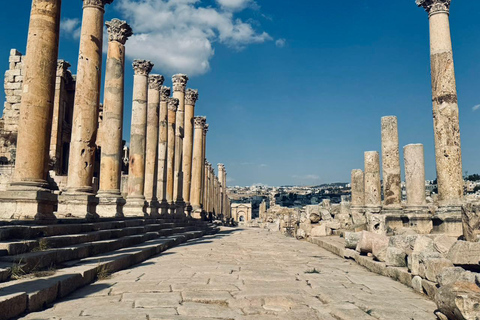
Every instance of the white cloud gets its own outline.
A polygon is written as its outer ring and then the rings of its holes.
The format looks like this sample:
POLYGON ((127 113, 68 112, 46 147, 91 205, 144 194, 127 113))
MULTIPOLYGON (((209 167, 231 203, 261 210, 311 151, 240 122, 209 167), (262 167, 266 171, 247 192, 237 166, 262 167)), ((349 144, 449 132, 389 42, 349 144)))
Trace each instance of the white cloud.
POLYGON ((248 45, 273 40, 266 32, 257 32, 251 24, 235 17, 233 11, 241 10, 254 2, 245 0, 216 0, 221 7, 199 7, 200 0, 119 0, 117 7, 127 21, 132 27, 134 34, 127 42, 126 55, 133 59, 150 59, 155 65, 155 69, 165 74, 186 73, 190 76, 207 73, 210 68, 210 61, 215 54, 214 44, 219 43, 238 50, 248 45))
POLYGON ((283 48, 286 44, 286 39, 282 39, 284 38, 276 40, 275 45, 279 48, 283 48))
POLYGON ((236 181, 234 178, 228 177, 226 179, 227 182, 232 182, 236 181))
POLYGON ((79 39, 81 31, 80 20, 77 18, 69 19, 71 18, 66 18, 62 20, 61 19, 60 29, 63 37, 64 36, 71 37, 75 39, 79 39))
POLYGON ((476 106, 472 107, 472 111, 474 111, 474 112, 480 109, 480 104, 478 105, 474 105, 476 106))

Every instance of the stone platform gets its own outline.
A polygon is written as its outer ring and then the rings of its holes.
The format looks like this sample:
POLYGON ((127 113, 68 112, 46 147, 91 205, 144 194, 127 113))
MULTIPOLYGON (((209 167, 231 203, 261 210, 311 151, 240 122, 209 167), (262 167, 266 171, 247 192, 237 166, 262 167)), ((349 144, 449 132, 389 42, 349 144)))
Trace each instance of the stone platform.
POLYGON ((161 319, 184 320, 203 319, 268 320, 272 319, 373 320, 434 320, 435 304, 424 296, 393 280, 370 272, 353 261, 343 259, 314 244, 303 242, 261 229, 224 229, 217 234, 189 241, 133 268, 115 273, 110 279, 102 280, 77 291, 43 312, 33 313, 21 319, 69 319, 73 320, 90 319, 100 320, 105 319, 161 319))

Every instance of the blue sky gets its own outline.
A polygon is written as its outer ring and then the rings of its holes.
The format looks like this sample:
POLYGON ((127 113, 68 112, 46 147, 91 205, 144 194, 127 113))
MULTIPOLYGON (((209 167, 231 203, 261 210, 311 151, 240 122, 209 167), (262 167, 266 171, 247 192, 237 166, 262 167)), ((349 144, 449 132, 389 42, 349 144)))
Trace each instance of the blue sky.
MULTIPOLYGON (((189 87, 199 89, 200 99, 197 103, 197 115, 206 115, 210 126, 207 141, 209 162, 226 164, 229 185, 248 185, 259 183, 270 185, 302 184, 306 185, 349 180, 351 168, 363 168, 363 151, 380 149, 380 117, 387 115, 398 115, 401 148, 408 143, 421 143, 425 144, 426 174, 428 179, 434 179, 435 175, 427 14, 415 5, 414 0, 390 1, 371 0, 353 1, 304 0, 300 1, 254 0, 116 0, 107 7, 106 19, 119 18, 127 20, 136 34, 127 44, 127 53, 124 138, 129 140, 133 71, 131 67, 132 58, 151 59, 156 66, 153 72, 165 75, 169 86, 172 73, 182 72, 190 75, 189 87)), ((463 159, 463 170, 472 173, 480 172, 480 107, 474 108, 480 104, 480 23, 478 19, 480 1, 456 1, 452 3, 450 17, 459 101, 463 159)), ((0 49, 0 66, 7 70, 9 49, 16 48, 24 54, 31 0, 6 2, 0 16, 3 25, 10 31, 3 33, 0 49)), ((78 29, 82 11, 81 1, 64 0, 62 10, 62 32, 59 57, 70 62, 75 74, 78 55, 78 29)), ((5 100, 2 90, 0 100, 5 100)))

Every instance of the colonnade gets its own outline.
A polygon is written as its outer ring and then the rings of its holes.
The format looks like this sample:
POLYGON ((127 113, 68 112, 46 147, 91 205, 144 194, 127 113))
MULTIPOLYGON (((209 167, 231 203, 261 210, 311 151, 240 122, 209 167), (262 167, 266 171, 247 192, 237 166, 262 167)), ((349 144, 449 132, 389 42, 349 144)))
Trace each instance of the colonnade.
POLYGON ((125 43, 133 33, 131 27, 124 21, 114 19, 105 23, 108 31, 108 44, 104 91, 104 110, 102 126, 102 143, 100 163, 100 181, 98 194, 93 187, 93 181, 102 75, 102 53, 105 6, 114 0, 83 0, 83 14, 77 75, 67 189, 57 198, 47 183, 49 149, 58 54, 61 0, 53 0, 45 7, 42 0, 33 0, 30 21, 25 68, 24 93, 22 97, 15 176, 7 191, 0 195, 0 219, 54 219, 59 216, 87 218, 137 216, 183 218, 190 216, 197 218, 228 218, 229 207, 226 192, 226 173, 224 165, 219 165, 218 177, 206 160, 206 139, 208 128, 205 117, 195 117, 195 106, 198 99, 198 90, 187 89, 188 75, 178 74, 172 77, 173 90, 163 85, 165 80, 162 75, 150 74, 155 64, 146 60, 133 60, 134 77, 127 198, 123 198, 120 192, 122 157, 122 142, 124 109, 125 43))

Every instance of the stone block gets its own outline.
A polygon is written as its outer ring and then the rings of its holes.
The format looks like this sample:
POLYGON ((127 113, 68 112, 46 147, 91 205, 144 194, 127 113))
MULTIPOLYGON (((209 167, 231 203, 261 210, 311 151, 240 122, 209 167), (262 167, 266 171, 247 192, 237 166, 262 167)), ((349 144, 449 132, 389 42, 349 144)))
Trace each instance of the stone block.
POLYGON ((385 242, 385 239, 389 240, 387 236, 367 231, 362 231, 356 248, 356 251, 364 254, 371 253, 372 253, 373 249, 373 243, 376 242, 385 242))
POLYGON ((344 236, 345 240, 345 248, 352 249, 356 249, 356 247, 360 238, 361 234, 360 232, 345 232, 344 236))
POLYGON ((422 278, 419 276, 414 276, 412 279, 412 288, 416 291, 420 293, 424 293, 423 292, 422 278))
POLYGON ((330 220, 332 221, 327 221, 326 223, 326 227, 330 229, 337 230, 341 228, 340 223, 338 220, 330 220))
POLYGON ((480 233, 480 204, 466 203, 462 208, 462 216, 463 234, 466 241, 476 242, 480 233))
POLYGON ((439 236, 434 238, 433 243, 434 249, 438 252, 444 256, 446 256, 451 248, 455 243, 457 241, 455 237, 450 237, 445 235, 441 235, 439 236))
POLYGON ((328 236, 328 230, 325 224, 320 224, 320 225, 313 228, 312 229, 310 235, 312 237, 321 237, 328 236))
MULTIPOLYGON (((22 83, 10 82, 4 84, 4 89, 7 90, 18 90, 22 88, 22 83)), ((12 102, 11 102, 7 100, 8 102, 12 103, 12 102)), ((7 97, 8 99, 8 96, 7 97)))
POLYGON ((439 311, 441 312, 450 319, 473 320, 479 319, 480 315, 480 288, 473 283, 459 281, 440 287, 437 293, 435 301, 437 304, 439 311))
POLYGON ((398 267, 406 267, 407 264, 406 259, 406 253, 401 249, 395 247, 391 247, 389 246, 386 250, 385 258, 385 262, 387 266, 398 267))
POLYGON ((480 242, 457 241, 450 249, 447 255, 447 258, 452 261, 453 265, 459 265, 476 267, 480 267, 480 242))
POLYGON ((19 292, 17 293, 4 295, 0 296, 0 320, 7 320, 15 317, 23 313, 27 308, 27 294, 24 292, 19 292))
POLYGON ((419 271, 421 277, 430 281, 435 282, 437 281, 437 276, 442 273, 445 268, 454 267, 451 261, 442 257, 441 258, 429 257, 427 258, 422 258, 420 262, 420 273, 419 271))
POLYGON ((467 271, 460 267, 448 267, 450 268, 445 268, 438 274, 437 279, 439 286, 443 286, 451 284, 460 281, 465 282, 476 283, 476 274, 469 271, 467 271))
POLYGON ((377 213, 373 213, 367 212, 366 214, 367 226, 367 230, 378 234, 386 234, 386 216, 382 214, 377 213))
POLYGON ((19 55, 11 55, 9 58, 9 62, 21 62, 21 58, 23 58, 19 55))
POLYGON ((23 56, 23 54, 16 49, 14 48, 13 47, 10 51, 10 56, 23 56))
POLYGON ((379 239, 379 241, 374 241, 372 247, 372 253, 374 258, 379 261, 383 262, 387 261, 386 260, 387 249, 389 245, 389 241, 387 237, 386 237, 382 239, 379 239))
POLYGON ((322 219, 323 220, 324 220, 328 221, 333 219, 333 218, 329 210, 327 209, 320 209, 320 215, 322 219))

